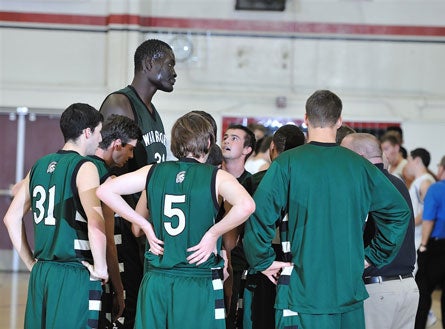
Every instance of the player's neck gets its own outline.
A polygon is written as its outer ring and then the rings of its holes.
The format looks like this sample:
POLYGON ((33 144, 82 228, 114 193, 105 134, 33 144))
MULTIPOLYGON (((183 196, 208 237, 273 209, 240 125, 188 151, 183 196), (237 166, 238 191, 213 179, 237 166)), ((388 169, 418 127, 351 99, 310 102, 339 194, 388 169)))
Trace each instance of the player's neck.
POLYGON ((112 154, 112 150, 104 150, 98 147, 95 153, 96 156, 100 158, 105 162, 107 166, 111 167, 113 165, 112 154))
POLYGON ((62 150, 67 151, 74 151, 78 153, 82 156, 86 156, 86 147, 85 147, 82 145, 73 141, 67 141, 64 145, 62 149, 62 150))
POLYGON ((243 158, 240 158, 236 159, 224 159, 222 166, 223 169, 231 174, 236 178, 240 177, 243 173, 245 169, 244 166, 245 162, 243 158))
POLYGON ((145 104, 149 109, 151 111, 152 111, 151 104, 152 99, 157 90, 158 89, 154 86, 148 83, 143 79, 137 76, 135 76, 131 84, 131 85, 136 91, 138 95, 145 104))
POLYGON ((333 143, 337 142, 336 141, 336 131, 335 127, 330 127, 322 128, 316 127, 318 128, 310 128, 308 131, 308 137, 307 142, 333 143))

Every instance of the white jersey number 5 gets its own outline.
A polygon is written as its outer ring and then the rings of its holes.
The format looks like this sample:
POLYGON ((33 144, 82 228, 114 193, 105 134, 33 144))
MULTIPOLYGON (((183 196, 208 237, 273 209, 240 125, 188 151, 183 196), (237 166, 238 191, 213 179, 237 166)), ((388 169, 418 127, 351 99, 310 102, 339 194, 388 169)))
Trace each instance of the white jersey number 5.
POLYGON ((164 227, 168 234, 175 236, 181 233, 185 228, 185 214, 181 209, 172 207, 174 203, 185 203, 185 195, 170 195, 166 194, 164 202, 164 215, 170 218, 176 216, 178 220, 178 225, 175 227, 173 227, 171 222, 165 222, 164 227))

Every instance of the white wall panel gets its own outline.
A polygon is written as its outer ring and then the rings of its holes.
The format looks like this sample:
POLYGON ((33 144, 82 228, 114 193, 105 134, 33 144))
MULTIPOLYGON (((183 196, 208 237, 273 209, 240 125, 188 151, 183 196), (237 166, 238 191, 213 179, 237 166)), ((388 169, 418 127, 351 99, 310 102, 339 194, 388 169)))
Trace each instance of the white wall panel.
POLYGON ((1 65, 3 81, 6 85, 43 87, 58 86, 92 88, 105 87, 105 70, 106 66, 105 57, 105 33, 97 33, 64 31, 18 30, 7 29, 2 32, 2 61, 1 65))

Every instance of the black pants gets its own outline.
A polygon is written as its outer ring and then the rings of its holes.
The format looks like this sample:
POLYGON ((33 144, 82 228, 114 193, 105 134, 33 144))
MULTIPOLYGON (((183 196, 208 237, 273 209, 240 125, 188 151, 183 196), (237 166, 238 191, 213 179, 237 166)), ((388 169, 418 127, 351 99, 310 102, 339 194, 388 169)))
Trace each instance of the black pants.
POLYGON ((442 290, 441 303, 442 326, 445 327, 445 255, 445 239, 438 240, 430 239, 427 246, 427 250, 423 252, 418 252, 418 270, 415 278, 419 289, 420 296, 418 308, 416 316, 415 329, 425 329, 428 315, 432 302, 432 298, 431 296, 436 287, 440 287, 442 290))

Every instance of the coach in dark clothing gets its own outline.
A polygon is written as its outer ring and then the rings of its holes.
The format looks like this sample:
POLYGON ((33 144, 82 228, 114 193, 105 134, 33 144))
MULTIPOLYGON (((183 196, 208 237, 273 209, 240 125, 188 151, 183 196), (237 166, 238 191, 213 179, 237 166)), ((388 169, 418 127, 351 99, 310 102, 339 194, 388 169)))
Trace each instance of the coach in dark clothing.
MULTIPOLYGON (((364 303, 366 329, 392 329, 401 328, 412 329, 414 325, 419 297, 419 291, 413 276, 414 265, 416 260, 416 253, 414 243, 414 218, 412 214, 403 244, 397 255, 391 263, 381 268, 370 266, 364 270, 363 279, 370 297, 364 303)), ((376 137, 370 134, 360 133, 353 133, 344 138, 341 145, 350 149, 361 155, 377 166, 388 178, 403 196, 413 213, 411 201, 407 187, 402 180, 391 174, 384 168, 380 144, 376 137)), ((369 215, 364 232, 364 246, 368 245, 375 234, 379 234, 375 229, 374 219, 369 215)))

